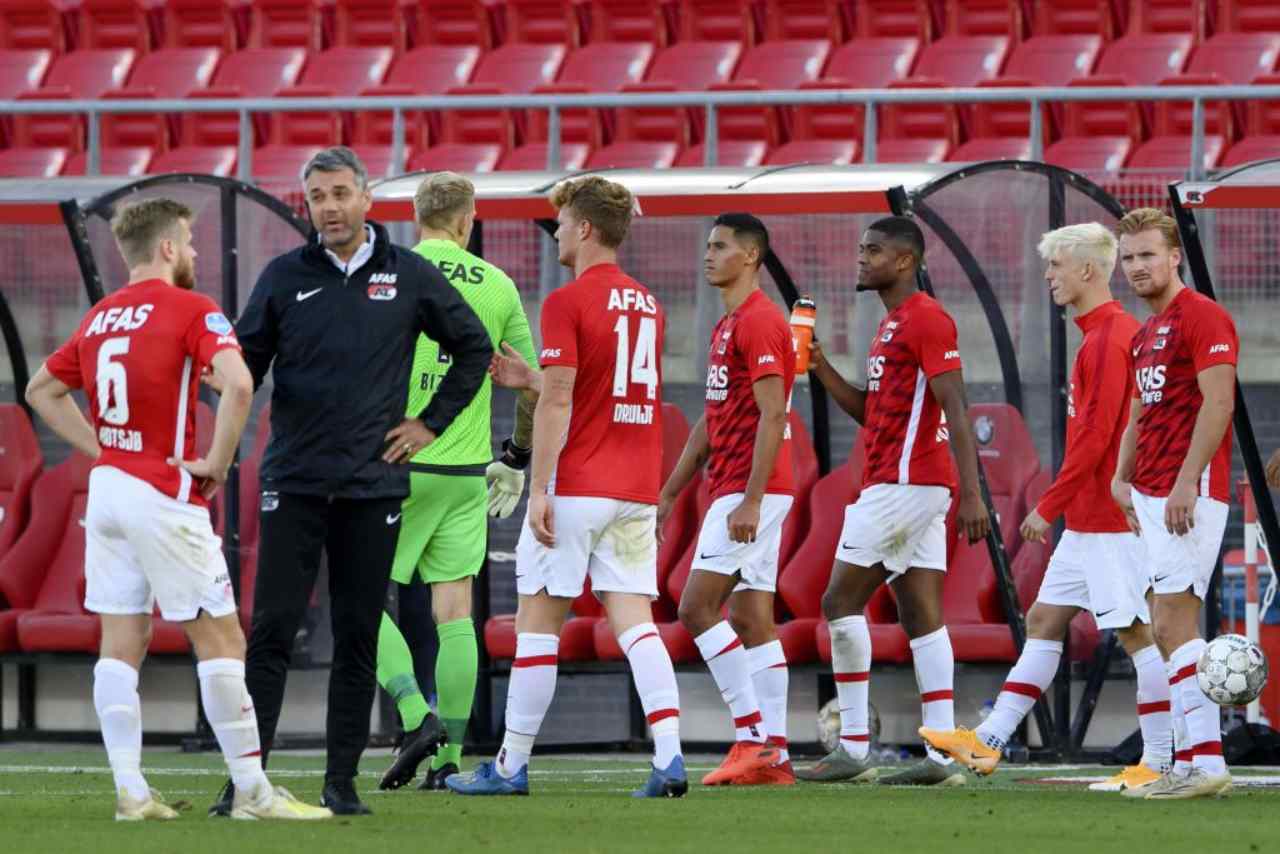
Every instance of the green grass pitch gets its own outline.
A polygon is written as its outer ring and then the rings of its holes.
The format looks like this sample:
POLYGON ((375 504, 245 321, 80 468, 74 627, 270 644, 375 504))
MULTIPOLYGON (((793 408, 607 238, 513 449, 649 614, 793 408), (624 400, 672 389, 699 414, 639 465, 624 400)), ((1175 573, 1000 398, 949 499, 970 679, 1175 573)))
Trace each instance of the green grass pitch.
MULTIPOLYGON (((1091 791, 1061 778, 1103 776, 1114 769, 1007 767, 989 778, 948 790, 899 790, 873 786, 827 785, 763 788, 694 788, 679 801, 636 801, 628 793, 646 777, 645 760, 629 755, 535 758, 529 798, 469 798, 408 788, 392 793, 376 792, 376 778, 389 762, 385 751, 367 754, 359 787, 375 816, 313 824, 268 824, 209 819, 204 814, 224 779, 218 754, 186 755, 171 749, 148 749, 143 762, 148 780, 171 801, 186 800, 193 806, 176 823, 114 824, 111 780, 102 750, 0 746, 0 854, 39 852, 238 854, 257 852, 428 854, 490 851, 751 854, 758 852, 921 852, 953 854, 968 852, 1154 852, 1158 854, 1275 851, 1280 844, 1280 788, 1238 788, 1224 800, 1150 804, 1091 791)), ((304 799, 318 799, 323 759, 314 755, 273 755, 273 779, 304 799)), ((713 757, 689 757, 694 780, 716 763, 713 757)), ((1239 777, 1266 778, 1273 771, 1234 769, 1239 777)))

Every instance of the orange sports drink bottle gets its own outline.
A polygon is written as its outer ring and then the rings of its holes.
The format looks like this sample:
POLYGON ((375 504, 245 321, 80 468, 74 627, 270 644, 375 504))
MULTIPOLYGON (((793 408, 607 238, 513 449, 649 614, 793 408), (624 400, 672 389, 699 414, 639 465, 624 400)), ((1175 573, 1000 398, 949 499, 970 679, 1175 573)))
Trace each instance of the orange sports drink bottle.
POLYGON ((792 307, 790 322, 796 356, 796 374, 808 372, 810 360, 810 344, 813 337, 816 320, 816 304, 810 297, 798 297, 792 307))

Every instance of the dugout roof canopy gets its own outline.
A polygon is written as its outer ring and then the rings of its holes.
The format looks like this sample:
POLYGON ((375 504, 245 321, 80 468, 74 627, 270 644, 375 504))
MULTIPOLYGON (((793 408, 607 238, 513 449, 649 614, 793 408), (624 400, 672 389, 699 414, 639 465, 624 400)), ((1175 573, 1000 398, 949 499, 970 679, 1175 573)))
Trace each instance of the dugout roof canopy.
MULTIPOLYGON (((731 167, 655 170, 624 169, 569 173, 551 172, 498 172, 470 175, 476 187, 476 200, 479 219, 528 219, 551 218, 556 214, 545 196, 558 181, 580 175, 600 174, 625 185, 636 194, 642 216, 715 215, 727 209, 748 209, 759 215, 799 213, 891 213, 888 191, 900 188, 909 193, 957 169, 957 164, 906 165, 731 167)), ((384 221, 414 221, 412 199, 425 173, 416 173, 375 183, 372 217, 384 221)))

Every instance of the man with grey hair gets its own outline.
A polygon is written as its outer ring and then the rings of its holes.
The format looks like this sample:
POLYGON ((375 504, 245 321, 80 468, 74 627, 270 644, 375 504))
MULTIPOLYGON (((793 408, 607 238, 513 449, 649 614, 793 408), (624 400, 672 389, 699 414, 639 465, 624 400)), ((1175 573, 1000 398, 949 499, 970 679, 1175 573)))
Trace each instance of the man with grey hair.
POLYGON ((1021 525, 1021 533, 1028 542, 1045 542, 1051 522, 1065 512, 1065 531, 1053 553, 1036 600, 1027 616, 1027 641, 996 702, 995 709, 976 731, 920 731, 927 741, 982 774, 991 774, 1000 760, 1002 748, 1056 674, 1070 621, 1082 610, 1090 610, 1100 629, 1114 629, 1133 661, 1137 677, 1137 709, 1145 749, 1140 762, 1089 788, 1111 792, 1140 787, 1158 779, 1171 763, 1172 733, 1170 689, 1161 655, 1154 643, 1146 598, 1149 586, 1142 543, 1131 530, 1122 509, 1111 498, 1110 486, 1134 388, 1128 349, 1139 324, 1112 296, 1109 283, 1117 259, 1117 240, 1110 230, 1095 222, 1063 227, 1044 234, 1037 248, 1046 263, 1045 278, 1055 305, 1073 307, 1083 338, 1074 364, 1069 394, 1066 456, 1056 479, 1021 525))
MULTIPOLYGON (((235 328, 256 388, 272 370, 271 438, 261 468, 260 541, 251 630, 246 663, 248 689, 256 707, 264 761, 276 732, 292 648, 318 573, 321 548, 326 550, 334 648, 327 709, 327 762, 322 802, 337 814, 368 814, 353 786, 359 759, 368 739, 379 624, 409 484, 408 462, 447 428, 481 388, 493 352, 489 337, 479 319, 437 268, 412 251, 393 245, 384 226, 365 220, 372 204, 365 169, 351 150, 337 146, 314 155, 302 175, 315 238, 273 260, 265 267, 235 328), (407 392, 415 345, 424 333, 450 353, 453 362, 428 405, 406 417, 407 392)), ((225 792, 215 812, 229 801, 225 792)))

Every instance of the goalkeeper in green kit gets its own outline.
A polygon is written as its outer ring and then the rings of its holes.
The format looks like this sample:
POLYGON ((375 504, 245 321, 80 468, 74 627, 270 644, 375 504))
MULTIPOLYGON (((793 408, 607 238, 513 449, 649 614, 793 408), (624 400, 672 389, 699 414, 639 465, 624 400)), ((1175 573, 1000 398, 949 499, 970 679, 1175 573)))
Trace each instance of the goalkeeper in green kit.
MULTIPOLYGON (((411 491, 402 508, 401 528, 391 578, 407 585, 416 571, 431 586, 432 610, 439 641, 435 672, 438 718, 431 713, 416 681, 411 652, 393 620, 384 612, 378 641, 377 680, 395 700, 406 734, 398 757, 381 779, 380 789, 398 789, 413 779, 421 762, 435 752, 423 789, 445 790, 444 779, 456 772, 477 683, 477 638, 471 615, 473 579, 485 561, 487 514, 504 519, 512 513, 522 493, 532 440, 534 398, 519 397, 514 436, 504 442, 502 459, 491 463, 491 381, 487 376, 479 392, 444 433, 410 460, 411 491), (447 746, 438 746, 447 732, 447 746)), ((414 249, 439 269, 481 319, 497 351, 504 342, 533 366, 537 365, 531 334, 517 289, 505 272, 466 251, 475 217, 474 186, 464 176, 439 171, 425 178, 413 199, 422 239, 414 249)), ((415 352, 407 410, 415 414, 425 407, 449 369, 451 359, 435 342, 421 335, 415 352)))

